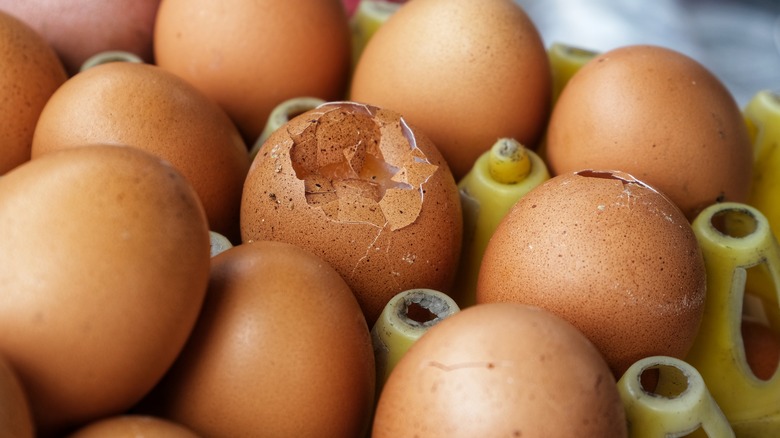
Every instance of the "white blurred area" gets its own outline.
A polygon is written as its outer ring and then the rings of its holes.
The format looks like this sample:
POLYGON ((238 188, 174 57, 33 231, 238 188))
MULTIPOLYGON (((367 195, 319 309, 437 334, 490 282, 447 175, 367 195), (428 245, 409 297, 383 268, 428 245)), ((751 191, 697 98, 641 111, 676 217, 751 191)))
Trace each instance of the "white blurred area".
POLYGON ((730 90, 742 108, 758 90, 769 89, 780 92, 780 0, 532 0, 516 0, 536 23, 547 46, 556 42, 592 50, 603 51, 629 44, 656 44, 677 50, 690 56, 709 68, 730 90))

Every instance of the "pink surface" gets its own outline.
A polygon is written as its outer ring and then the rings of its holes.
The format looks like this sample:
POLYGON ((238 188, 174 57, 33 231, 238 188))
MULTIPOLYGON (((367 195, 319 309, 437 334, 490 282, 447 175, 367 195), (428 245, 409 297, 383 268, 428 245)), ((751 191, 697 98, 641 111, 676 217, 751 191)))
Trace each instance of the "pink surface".
POLYGON ((360 2, 360 0, 343 0, 344 4, 349 15, 351 16, 354 12, 360 2))

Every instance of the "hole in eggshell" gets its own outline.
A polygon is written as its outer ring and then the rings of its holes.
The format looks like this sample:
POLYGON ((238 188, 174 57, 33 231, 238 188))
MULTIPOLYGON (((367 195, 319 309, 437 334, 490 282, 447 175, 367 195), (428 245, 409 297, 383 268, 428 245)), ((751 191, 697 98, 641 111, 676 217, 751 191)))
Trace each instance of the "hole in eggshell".
POLYGON ((656 191, 652 187, 637 179, 632 175, 621 171, 611 170, 601 170, 586 169, 576 172, 576 175, 588 178, 595 178, 613 180, 621 182, 623 185, 634 184, 656 191))
POLYGON ((430 163, 417 146, 414 135, 402 118, 391 119, 380 116, 380 110, 369 106, 346 102, 323 104, 317 108, 321 112, 313 114, 307 126, 299 133, 289 132, 294 144, 290 150, 291 163, 296 177, 304 182, 305 196, 307 204, 320 207, 331 220, 354 223, 368 223, 381 227, 388 226, 392 229, 399 229, 414 222, 421 211, 423 191, 421 187, 434 173, 438 167, 430 163))
POLYGON ((593 170, 587 169, 589 170, 583 170, 576 172, 577 175, 590 178, 612 179, 617 180, 622 180, 622 178, 617 177, 614 172, 608 171, 599 171, 593 170))
POLYGON ((744 238, 750 235, 756 231, 758 224, 757 220, 748 209, 731 208, 721 210, 712 215, 710 221, 713 227, 720 233, 725 236, 735 238, 744 238))

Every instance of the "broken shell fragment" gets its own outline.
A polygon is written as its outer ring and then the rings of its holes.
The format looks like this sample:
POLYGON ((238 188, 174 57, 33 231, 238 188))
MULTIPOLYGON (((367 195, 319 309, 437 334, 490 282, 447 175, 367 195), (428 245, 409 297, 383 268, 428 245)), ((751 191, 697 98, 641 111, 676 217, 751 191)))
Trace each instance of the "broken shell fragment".
POLYGON ((241 211, 241 232, 243 241, 256 240, 286 241, 312 251, 330 263, 344 278, 357 296, 369 324, 373 324, 388 301, 399 292, 415 288, 428 288, 448 293, 451 289, 459 255, 462 235, 461 209, 457 186, 449 168, 436 147, 425 135, 406 123, 402 117, 393 111, 352 102, 330 102, 296 116, 270 136, 258 152, 245 183, 241 211))
POLYGON ((315 97, 309 97, 304 96, 289 99, 276 106, 272 111, 260 136, 253 145, 249 157, 254 158, 262 145, 273 132, 288 122, 292 118, 306 111, 313 109, 322 104, 326 103, 325 100, 315 97))

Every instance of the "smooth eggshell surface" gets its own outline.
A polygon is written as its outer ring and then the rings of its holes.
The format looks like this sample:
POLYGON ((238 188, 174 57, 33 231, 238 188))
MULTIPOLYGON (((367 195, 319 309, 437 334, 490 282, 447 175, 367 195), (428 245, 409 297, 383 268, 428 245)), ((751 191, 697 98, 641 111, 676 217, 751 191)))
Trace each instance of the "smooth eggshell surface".
POLYGON ((638 359, 655 355, 665 355, 683 359, 692 345, 699 328, 704 309, 706 278, 702 253, 690 224, 677 207, 662 194, 628 174, 610 171, 584 171, 556 176, 531 191, 514 206, 500 224, 487 247, 480 270, 477 289, 477 302, 517 302, 543 307, 566 319, 583 332, 601 351, 617 378, 638 359))
POLYGON ((445 319, 431 328, 407 351, 389 376, 379 399, 372 434, 373 438, 387 438, 421 436, 454 438, 459 437, 627 437, 627 428, 624 410, 612 374, 600 354, 588 340, 569 323, 541 309, 512 303, 495 303, 472 306, 445 319))
POLYGON ((481 154, 489 149, 499 137, 514 138, 528 147, 535 147, 545 128, 551 100, 551 71, 543 42, 537 28, 517 2, 509 0, 416 0, 405 4, 384 23, 368 42, 357 63, 350 89, 349 99, 396 111, 424 132, 443 154, 456 178, 462 178, 481 154))
POLYGON ((27 395, 16 372, 6 358, 0 356, 0 436, 18 438, 35 438, 35 429, 27 395))
POLYGON ((67 438, 199 438, 196 434, 183 426, 167 420, 151 416, 126 414, 102 419, 85 425, 67 436, 67 438))
POLYGON ((239 207, 243 182, 249 167, 249 158, 247 148, 235 126, 220 107, 182 79, 153 65, 124 62, 114 62, 93 67, 71 78, 56 91, 44 108, 34 134, 32 157, 37 157, 51 151, 94 143, 126 145, 143 149, 172 163, 190 182, 198 193, 208 216, 210 228, 233 239, 237 239, 239 207))
POLYGON ((50 153, 22 165, 0 178, 0 284, 0 349, 17 371, 27 392, 37 426, 43 435, 107 415, 123 412, 143 397, 165 373, 183 347, 199 313, 206 292, 210 258, 208 228, 205 213, 192 187, 173 167, 150 154, 134 148, 107 146, 88 146, 50 153))
POLYGON ((184 78, 222 106, 239 127, 247 143, 253 143, 260 135, 272 110, 287 99, 310 96, 330 101, 342 99, 349 79, 351 42, 348 18, 342 0, 235 0, 225 3, 208 0, 165 0, 159 8, 154 38, 154 45, 157 65, 184 78))
POLYGON ((374 400, 375 366, 369 331, 359 306, 348 286, 333 268, 316 256, 295 246, 279 242, 256 242, 234 246, 213 258, 209 289, 201 318, 186 349, 161 384, 143 404, 163 416, 185 425, 203 436, 226 437, 253 436, 303 437, 361 437, 368 427, 374 400))
POLYGON ((663 47, 639 45, 622 47, 600 55, 581 68, 566 85, 552 112, 546 140, 546 159, 553 175, 585 169, 611 169, 629 173, 663 192, 677 204, 691 222, 703 208, 716 202, 729 201, 746 202, 751 182, 753 158, 752 145, 740 110, 731 94, 717 78, 699 63, 685 55, 663 47))

